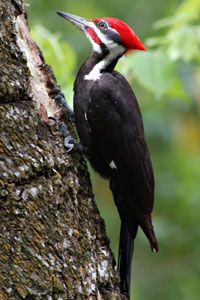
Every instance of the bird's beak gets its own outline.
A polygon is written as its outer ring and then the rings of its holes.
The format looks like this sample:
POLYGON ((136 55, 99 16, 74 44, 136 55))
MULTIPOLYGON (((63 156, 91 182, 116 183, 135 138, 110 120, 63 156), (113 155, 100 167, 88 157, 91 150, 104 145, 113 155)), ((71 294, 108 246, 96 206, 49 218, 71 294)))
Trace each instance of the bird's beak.
POLYGON ((57 14, 62 17, 66 19, 70 22, 76 26, 80 29, 82 30, 86 29, 86 28, 91 26, 91 21, 78 16, 72 14, 59 11, 57 11, 57 14))

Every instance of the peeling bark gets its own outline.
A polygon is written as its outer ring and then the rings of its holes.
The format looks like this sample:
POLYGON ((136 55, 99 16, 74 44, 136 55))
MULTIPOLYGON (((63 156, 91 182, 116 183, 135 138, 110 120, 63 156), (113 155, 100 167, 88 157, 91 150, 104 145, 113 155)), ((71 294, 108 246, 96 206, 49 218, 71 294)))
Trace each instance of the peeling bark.
POLYGON ((63 144, 63 137, 59 129, 59 121, 65 121, 72 134, 74 130, 73 125, 65 115, 63 109, 57 106, 51 95, 51 90, 57 85, 50 68, 46 65, 38 48, 30 37, 24 7, 22 0, 1 0, 0 5, 0 133, 0 300, 9 299, 45 299, 49 300, 60 299, 124 299, 119 290, 119 280, 118 275, 114 268, 114 261, 105 232, 105 227, 94 202, 92 192, 90 180, 86 164, 82 156, 77 152, 67 153, 63 144), (49 117, 57 118, 58 122, 50 122, 49 117))

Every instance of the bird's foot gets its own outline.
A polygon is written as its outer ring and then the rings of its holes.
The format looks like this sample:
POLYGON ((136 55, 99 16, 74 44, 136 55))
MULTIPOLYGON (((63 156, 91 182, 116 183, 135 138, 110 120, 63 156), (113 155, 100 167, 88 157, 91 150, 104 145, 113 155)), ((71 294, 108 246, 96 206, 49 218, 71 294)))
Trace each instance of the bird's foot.
POLYGON ((50 92, 50 94, 53 98, 56 103, 59 107, 64 108, 65 112, 66 110, 68 114, 71 121, 73 122, 75 121, 74 117, 74 113, 73 111, 66 100, 65 97, 64 93, 59 89, 55 87, 56 88, 53 88, 50 92))
POLYGON ((74 148, 75 149, 76 142, 74 138, 73 138, 66 125, 64 122, 61 122, 59 128, 60 126, 60 131, 62 132, 64 139, 64 145, 67 151, 67 152, 71 152, 74 148))
MULTIPOLYGON (((55 117, 49 117, 50 120, 54 123, 58 123, 60 131, 62 132, 64 139, 64 145, 67 151, 67 152, 71 152, 73 150, 79 151, 80 153, 85 154, 87 153, 87 149, 80 143, 79 143, 74 139, 69 130, 66 124, 63 120, 63 118, 59 119, 59 120, 55 117)), ((71 121, 74 122, 74 115, 73 111, 68 104, 65 98, 64 93, 57 88, 53 88, 50 93, 50 94, 56 103, 63 111, 64 115, 69 116, 71 121)))
POLYGON ((69 152, 74 149, 75 150, 81 152, 82 154, 86 154, 87 153, 87 149, 82 144, 75 141, 75 140, 70 133, 66 125, 62 122, 60 126, 60 129, 63 134, 64 138, 64 145, 67 150, 67 152, 69 152))
POLYGON ((64 147, 66 148, 67 152, 71 152, 73 150, 78 151, 83 154, 86 154, 87 152, 86 148, 80 143, 79 143, 74 139, 69 130, 66 124, 65 123, 60 121, 53 117, 49 117, 49 118, 54 124, 57 123, 59 127, 59 129, 62 134, 64 138, 64 147))

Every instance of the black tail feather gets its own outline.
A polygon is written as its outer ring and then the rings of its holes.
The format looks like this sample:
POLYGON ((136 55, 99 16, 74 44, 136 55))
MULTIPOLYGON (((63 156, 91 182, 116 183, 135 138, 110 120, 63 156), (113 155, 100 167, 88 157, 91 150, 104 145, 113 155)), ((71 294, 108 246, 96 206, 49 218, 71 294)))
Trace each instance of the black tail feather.
POLYGON ((140 226, 148 239, 151 247, 152 252, 157 253, 158 251, 158 246, 155 234, 152 223, 151 219, 151 215, 143 215, 140 221, 140 226))
MULTIPOLYGON (((121 224, 120 237, 119 248, 118 263, 118 267, 120 274, 121 282, 120 286, 121 290, 122 293, 126 295, 128 300, 130 299, 131 276, 131 271, 132 259, 134 247, 134 241, 130 234, 128 229, 124 223, 121 224)), ((137 226, 138 228, 137 224, 135 230, 137 234, 137 226)))

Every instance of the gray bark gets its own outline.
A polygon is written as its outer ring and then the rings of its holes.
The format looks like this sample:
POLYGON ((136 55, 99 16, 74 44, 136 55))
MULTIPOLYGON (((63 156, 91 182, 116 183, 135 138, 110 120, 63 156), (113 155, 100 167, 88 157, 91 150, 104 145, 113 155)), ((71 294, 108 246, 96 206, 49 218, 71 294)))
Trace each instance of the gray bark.
POLYGON ((0 5, 0 300, 37 299, 123 299, 119 291, 119 280, 118 275, 114 268, 114 259, 109 247, 109 243, 105 233, 105 227, 94 202, 89 175, 86 164, 81 154, 75 151, 67 153, 63 143, 63 137, 58 123, 64 120, 73 135, 74 126, 65 115, 62 108, 58 107, 51 96, 51 89, 56 86, 55 79, 50 69, 45 63, 39 50, 30 37, 24 7, 22 0, 1 0, 0 5), (57 118, 58 122, 50 122, 49 117, 57 118))

